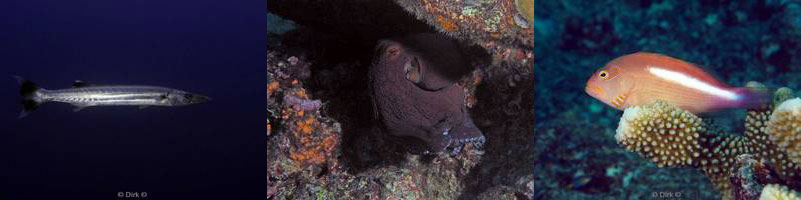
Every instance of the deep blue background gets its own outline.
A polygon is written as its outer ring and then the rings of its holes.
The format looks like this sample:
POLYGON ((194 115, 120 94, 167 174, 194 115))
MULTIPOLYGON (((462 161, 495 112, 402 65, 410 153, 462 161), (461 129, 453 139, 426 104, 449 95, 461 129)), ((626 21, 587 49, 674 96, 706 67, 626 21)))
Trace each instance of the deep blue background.
POLYGON ((186 1, 162 0, 117 1, 84 0, 80 1, 5 1, 0 8, 0 159, 0 199, 56 198, 77 199, 115 199, 118 192, 147 192, 151 199, 235 199, 265 195, 265 71, 266 2, 262 1, 245 2, 198 0, 186 1), (43 88, 56 89, 68 87, 76 79, 99 84, 136 84, 164 86, 207 95, 213 98, 212 102, 184 107, 152 107, 144 109, 133 107, 91 107, 75 113, 68 104, 47 103, 24 119, 16 119, 20 109, 18 87, 11 75, 20 75, 33 81, 43 88))

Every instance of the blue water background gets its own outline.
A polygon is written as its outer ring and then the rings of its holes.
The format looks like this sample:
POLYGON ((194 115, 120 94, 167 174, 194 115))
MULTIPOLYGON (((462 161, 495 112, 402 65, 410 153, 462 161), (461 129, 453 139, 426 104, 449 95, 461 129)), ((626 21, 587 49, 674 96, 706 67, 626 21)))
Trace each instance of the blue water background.
POLYGON ((0 199, 56 198, 77 199, 115 199, 119 192, 139 193, 146 192, 150 199, 238 199, 255 196, 264 196, 265 160, 265 34, 265 1, 245 2, 199 0, 187 1, 110 1, 89 0, 85 1, 12 1, 0 6, 0 155, 0 199), (16 119, 20 111, 18 86, 12 75, 25 77, 48 89, 67 88, 76 79, 99 84, 132 84, 164 86, 211 96, 213 100, 208 103, 183 107, 91 107, 75 113, 68 104, 46 103, 26 118, 16 119))

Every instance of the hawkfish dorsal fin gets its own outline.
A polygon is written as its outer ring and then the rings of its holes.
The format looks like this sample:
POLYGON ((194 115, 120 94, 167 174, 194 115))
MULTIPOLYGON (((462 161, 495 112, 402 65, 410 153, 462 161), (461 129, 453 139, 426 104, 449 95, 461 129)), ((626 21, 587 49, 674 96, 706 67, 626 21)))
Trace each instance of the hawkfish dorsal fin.
POLYGON ((92 85, 84 81, 80 80, 75 80, 72 85, 73 88, 78 88, 91 86, 92 85))

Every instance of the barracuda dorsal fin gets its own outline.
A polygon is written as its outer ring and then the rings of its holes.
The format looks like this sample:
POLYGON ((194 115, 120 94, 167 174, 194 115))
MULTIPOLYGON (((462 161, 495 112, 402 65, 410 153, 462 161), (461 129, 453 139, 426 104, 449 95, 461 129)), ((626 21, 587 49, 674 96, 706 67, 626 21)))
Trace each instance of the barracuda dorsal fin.
POLYGON ((78 88, 91 86, 92 85, 84 81, 80 80, 75 80, 72 85, 73 88, 78 88))

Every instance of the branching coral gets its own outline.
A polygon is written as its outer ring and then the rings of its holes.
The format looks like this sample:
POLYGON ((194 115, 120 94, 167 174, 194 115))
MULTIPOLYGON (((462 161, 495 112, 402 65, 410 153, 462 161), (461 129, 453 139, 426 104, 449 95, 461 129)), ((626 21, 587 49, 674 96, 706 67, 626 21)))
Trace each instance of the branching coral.
POLYGON ((763 189, 759 199, 762 200, 801 200, 801 195, 797 192, 791 190, 785 186, 774 184, 769 184, 763 189))
POLYGON ((788 150, 788 154, 791 160, 795 163, 801 163, 801 134, 797 134, 801 131, 801 99, 795 98, 796 99, 789 100, 785 102, 778 107, 773 114, 769 123, 769 127, 770 139, 780 148, 788 150))
POLYGON ((663 102, 658 102, 651 105, 640 107, 634 107, 625 111, 618 127, 615 137, 619 144, 624 145, 628 150, 639 152, 660 166, 692 166, 701 160, 700 155, 703 151, 701 146, 698 141, 699 133, 704 134, 706 131, 701 119, 687 112, 663 102))
MULTIPOLYGON (((772 128, 781 127, 777 125, 768 127, 771 114, 770 108, 749 110, 745 120, 745 136, 718 133, 707 128, 703 120, 689 112, 664 102, 660 101, 650 104, 626 109, 621 120, 615 137, 619 144, 630 150, 638 153, 661 167, 692 167, 702 170, 721 193, 725 199, 732 199, 732 186, 728 178, 730 173, 735 170, 736 158, 742 154, 752 154, 768 160, 772 168, 776 170, 780 179, 790 186, 797 189, 799 180, 801 180, 801 168, 790 160, 785 150, 776 146, 769 138, 768 133, 772 128)), ((801 123, 801 116, 792 115, 799 118, 789 124, 801 123)), ((798 135, 801 129, 791 129, 792 135, 798 135)))

